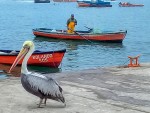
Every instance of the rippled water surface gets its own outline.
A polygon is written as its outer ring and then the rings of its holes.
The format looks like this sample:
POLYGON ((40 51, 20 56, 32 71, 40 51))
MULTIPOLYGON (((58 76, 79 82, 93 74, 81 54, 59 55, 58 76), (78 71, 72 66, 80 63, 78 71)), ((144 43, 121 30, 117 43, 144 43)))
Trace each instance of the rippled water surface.
POLYGON ((107 8, 79 8, 76 3, 56 3, 36 4, 29 0, 1 0, 0 3, 0 49, 7 49, 18 50, 22 47, 22 43, 26 40, 33 40, 37 49, 42 50, 50 50, 67 49, 65 56, 60 67, 62 71, 79 70, 98 67, 106 66, 123 65, 128 64, 128 56, 135 56, 139 54, 141 55, 140 62, 150 62, 150 37, 149 33, 150 29, 150 0, 127 0, 133 3, 137 3, 144 4, 144 7, 118 7, 119 0, 117 2, 113 2, 113 7, 107 8), (36 38, 32 33, 32 29, 41 27, 45 28, 62 29, 66 29, 66 21, 73 12, 78 22, 76 29, 81 30, 88 30, 85 26, 96 29, 100 31, 105 30, 109 31, 122 30, 127 30, 128 32, 125 39, 122 44, 114 43, 105 43, 82 41, 78 41, 53 39, 49 39, 40 37, 36 38))

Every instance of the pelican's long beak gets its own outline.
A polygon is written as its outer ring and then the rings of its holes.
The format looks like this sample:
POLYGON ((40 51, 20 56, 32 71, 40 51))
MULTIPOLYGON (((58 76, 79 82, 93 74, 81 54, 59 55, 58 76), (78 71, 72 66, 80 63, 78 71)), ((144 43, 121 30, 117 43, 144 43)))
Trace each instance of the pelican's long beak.
POLYGON ((28 53, 29 49, 30 48, 24 47, 23 47, 16 58, 10 69, 8 73, 10 73, 13 68, 18 64, 20 60, 24 58, 24 56, 28 53))

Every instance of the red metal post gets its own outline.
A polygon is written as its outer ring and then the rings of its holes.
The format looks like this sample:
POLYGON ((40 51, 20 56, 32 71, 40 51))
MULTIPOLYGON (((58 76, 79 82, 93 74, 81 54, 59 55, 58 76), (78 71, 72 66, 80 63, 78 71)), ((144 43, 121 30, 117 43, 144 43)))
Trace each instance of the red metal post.
POLYGON ((129 62, 128 67, 139 67, 141 65, 138 63, 138 59, 140 55, 139 55, 135 57, 128 56, 129 60, 130 58, 130 64, 129 62))

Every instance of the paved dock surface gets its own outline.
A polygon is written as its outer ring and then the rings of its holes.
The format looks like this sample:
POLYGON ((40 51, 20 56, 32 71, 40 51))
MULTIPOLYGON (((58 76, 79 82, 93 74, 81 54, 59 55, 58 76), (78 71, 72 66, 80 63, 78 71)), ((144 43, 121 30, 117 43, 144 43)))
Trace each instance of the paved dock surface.
POLYGON ((47 101, 47 105, 43 108, 37 108, 37 104, 39 103, 39 98, 35 97, 24 90, 20 82, 20 77, 11 77, 7 79, 0 79, 0 113, 150 113, 150 64, 141 64, 141 67, 131 68, 116 67, 102 68, 92 69, 73 72, 58 73, 47 75, 45 76, 51 76, 57 80, 60 84, 64 90, 64 94, 66 101, 67 106, 66 107, 61 103, 50 100, 47 101))

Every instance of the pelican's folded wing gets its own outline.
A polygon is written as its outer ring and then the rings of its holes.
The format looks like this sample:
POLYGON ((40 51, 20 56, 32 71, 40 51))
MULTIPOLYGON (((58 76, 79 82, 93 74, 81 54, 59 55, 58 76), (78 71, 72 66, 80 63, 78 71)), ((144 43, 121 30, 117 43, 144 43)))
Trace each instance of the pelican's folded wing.
POLYGON ((28 76, 27 81, 28 79, 28 81, 31 86, 32 87, 36 89, 41 91, 44 95, 51 95, 55 97, 63 97, 62 93, 62 89, 54 79, 45 77, 46 76, 28 76))

